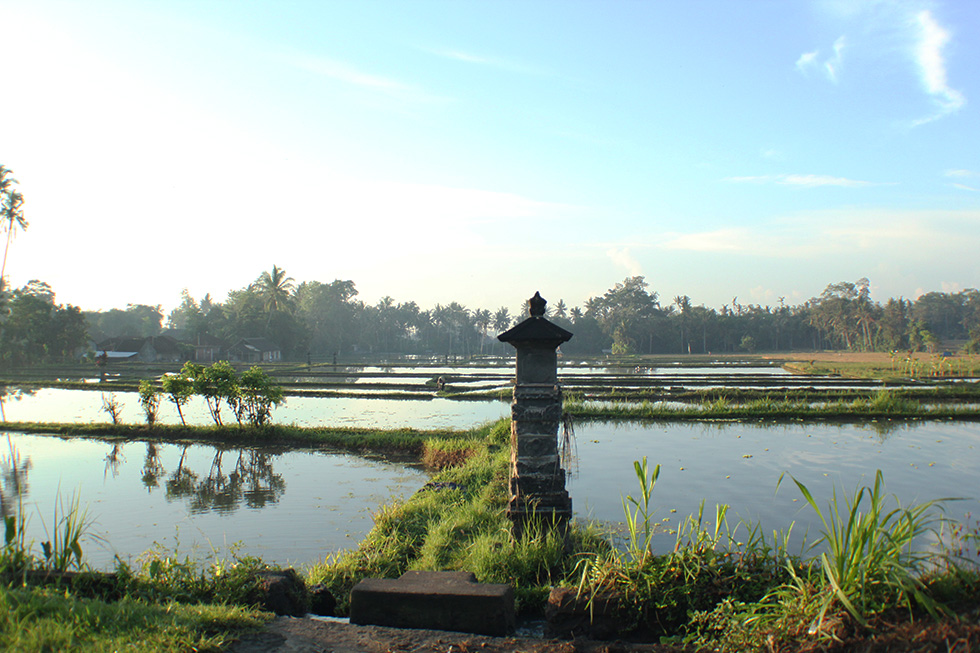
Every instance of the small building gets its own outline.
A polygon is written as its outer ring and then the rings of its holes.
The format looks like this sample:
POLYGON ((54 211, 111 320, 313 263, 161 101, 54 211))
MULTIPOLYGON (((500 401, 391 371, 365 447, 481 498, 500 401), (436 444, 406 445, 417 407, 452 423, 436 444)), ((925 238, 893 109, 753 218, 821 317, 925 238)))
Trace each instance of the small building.
POLYGON ((109 338, 101 343, 96 347, 96 355, 104 354, 108 360, 127 360, 151 363, 156 362, 179 362, 181 358, 180 346, 173 338, 166 336, 140 337, 123 337, 109 338))
POLYGON ((242 338, 227 350, 231 358, 236 361, 257 363, 262 362, 277 362, 281 360, 281 350, 277 344, 266 338, 257 337, 253 338, 242 338))
POLYGON ((204 333, 195 336, 184 342, 194 347, 194 362, 212 363, 220 360, 223 353, 227 346, 223 340, 209 334, 204 333))
POLYGON ((207 333, 193 333, 188 329, 167 329, 162 334, 173 338, 178 342, 182 349, 183 358, 192 360, 199 363, 213 363, 227 357, 224 353, 227 349, 227 343, 221 339, 207 333))

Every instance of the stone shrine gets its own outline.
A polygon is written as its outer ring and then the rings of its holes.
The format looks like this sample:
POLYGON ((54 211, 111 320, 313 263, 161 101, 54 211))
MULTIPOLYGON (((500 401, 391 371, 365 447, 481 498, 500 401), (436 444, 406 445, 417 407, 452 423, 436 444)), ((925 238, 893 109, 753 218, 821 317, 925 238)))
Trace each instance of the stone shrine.
POLYGON ((515 536, 519 537, 530 520, 538 520, 543 527, 564 529, 572 515, 572 502, 565 488, 565 472, 561 466, 558 448, 558 432, 562 417, 562 393, 557 376, 557 348, 571 338, 573 334, 544 318, 546 302, 537 292, 529 301, 530 317, 498 336, 498 340, 512 345, 516 350, 516 378, 512 406, 510 492, 508 516, 513 522, 515 536))

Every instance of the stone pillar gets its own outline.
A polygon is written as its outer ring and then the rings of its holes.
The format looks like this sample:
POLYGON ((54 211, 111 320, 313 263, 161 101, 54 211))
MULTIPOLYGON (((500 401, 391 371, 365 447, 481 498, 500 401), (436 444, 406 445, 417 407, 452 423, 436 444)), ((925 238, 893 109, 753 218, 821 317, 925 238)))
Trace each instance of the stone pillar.
POLYGON ((558 434, 562 413, 562 394, 557 375, 557 347, 572 337, 571 333, 552 323, 544 317, 546 302, 537 292, 529 301, 531 317, 498 336, 498 340, 513 345, 516 350, 516 380, 512 405, 510 497, 507 514, 514 524, 514 534, 519 537, 529 520, 538 519, 544 527, 556 526, 564 530, 572 514, 572 502, 565 488, 565 471, 561 468, 558 447, 558 434))

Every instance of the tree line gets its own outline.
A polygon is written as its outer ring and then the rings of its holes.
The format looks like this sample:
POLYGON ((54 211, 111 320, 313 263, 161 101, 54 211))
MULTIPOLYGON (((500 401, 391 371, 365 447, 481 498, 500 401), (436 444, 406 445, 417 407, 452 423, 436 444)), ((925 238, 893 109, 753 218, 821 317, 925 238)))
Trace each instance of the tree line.
MULTIPOLYGON (((386 353, 467 356, 510 353, 494 337, 526 316, 506 308, 469 308, 455 301, 423 310, 415 301, 398 302, 387 295, 375 303, 360 301, 353 280, 297 282, 275 265, 245 287, 229 292, 225 301, 215 301, 209 294, 198 300, 183 290, 180 305, 165 317, 160 307, 133 303, 122 309, 94 312, 58 305, 49 285, 34 281, 12 292, 0 292, 0 363, 10 365, 67 360, 109 336, 156 336, 165 330, 189 340, 207 335, 230 344, 242 337, 266 337, 278 344, 286 360, 321 360, 361 353, 386 353)), ((548 305, 548 318, 575 334, 561 349, 570 355, 619 354, 693 354, 832 349, 855 351, 931 351, 965 347, 967 351, 980 352, 980 292, 973 289, 956 292, 929 292, 913 300, 891 298, 882 304, 871 299, 868 279, 829 284, 820 295, 795 306, 780 299, 776 305, 740 304, 737 297, 719 309, 696 305, 689 296, 676 296, 667 304, 642 276, 633 276, 572 309, 561 299, 548 305)))

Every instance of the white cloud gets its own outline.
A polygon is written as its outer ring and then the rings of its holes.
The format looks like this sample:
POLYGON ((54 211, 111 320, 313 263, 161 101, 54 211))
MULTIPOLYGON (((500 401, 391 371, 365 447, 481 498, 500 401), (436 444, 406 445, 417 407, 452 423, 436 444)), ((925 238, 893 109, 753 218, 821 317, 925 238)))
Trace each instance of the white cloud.
POLYGON ((854 188, 881 185, 877 183, 825 175, 803 174, 780 174, 778 175, 746 176, 729 177, 724 180, 739 183, 773 183, 782 185, 814 188, 812 187, 831 186, 854 188))
POLYGON ((831 83, 837 83, 838 79, 838 74, 841 68, 843 60, 843 53, 846 43, 845 38, 842 34, 834 43, 832 47, 833 55, 825 59, 822 63, 819 61, 820 51, 816 50, 810 52, 806 52, 800 55, 795 64, 797 70, 804 74, 808 74, 812 70, 821 70, 831 83))
POLYGON ((919 125, 933 121, 958 110, 966 104, 966 98, 961 92, 950 87, 947 80, 946 65, 943 51, 950 39, 950 34, 935 19, 929 11, 921 11, 915 17, 916 40, 913 46, 913 56, 917 65, 921 83, 924 89, 933 99, 937 107, 937 112, 930 116, 917 120, 912 124, 919 125))
POLYGON ((845 210, 845 209, 801 214, 750 227, 737 227, 697 232, 669 234, 654 246, 660 249, 734 254, 759 257, 809 259, 842 255, 912 256, 917 259, 931 256, 939 260, 946 260, 953 250, 971 251, 980 245, 980 210, 964 211, 899 211, 880 209, 845 210))
MULTIPOLYGON (((945 172, 945 176, 954 179, 961 179, 969 181, 976 181, 980 182, 980 172, 975 172, 970 170, 960 169, 952 169, 945 172)), ((980 188, 977 188, 964 183, 956 182, 952 182, 951 185, 955 188, 972 192, 980 192, 980 188)))
POLYGON ((833 48, 834 56, 824 63, 824 68, 828 77, 832 82, 836 83, 838 71, 842 64, 842 55, 845 44, 845 36, 840 36, 835 42, 833 48))
POLYGON ((951 169, 944 172, 945 176, 955 178, 964 178, 969 179, 973 178, 980 179, 980 172, 963 169, 951 169))
POLYGON ((357 86, 386 91, 393 91, 400 92, 412 90, 411 86, 396 80, 364 72, 349 64, 331 59, 301 54, 294 54, 283 57, 286 62, 300 69, 345 83, 357 86))
POLYGON ((350 63, 329 58, 301 53, 292 52, 274 54, 270 56, 290 66, 312 74, 350 87, 380 95, 386 99, 395 99, 413 102, 433 102, 444 101, 448 99, 428 92, 420 86, 389 77, 365 71, 350 63))
POLYGON ((611 248, 606 251, 607 255, 614 264, 625 269, 629 276, 643 276, 642 267, 636 259, 631 254, 629 248, 624 247, 622 248, 611 248))
POLYGON ((814 51, 801 54, 796 63, 796 68, 801 72, 806 73, 808 70, 817 65, 816 61, 819 51, 814 51))
POLYGON ((465 63, 485 66, 523 74, 538 75, 545 74, 541 70, 506 58, 487 56, 461 50, 453 49, 423 48, 423 50, 437 56, 465 63))

